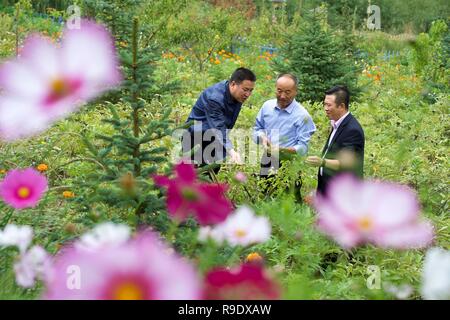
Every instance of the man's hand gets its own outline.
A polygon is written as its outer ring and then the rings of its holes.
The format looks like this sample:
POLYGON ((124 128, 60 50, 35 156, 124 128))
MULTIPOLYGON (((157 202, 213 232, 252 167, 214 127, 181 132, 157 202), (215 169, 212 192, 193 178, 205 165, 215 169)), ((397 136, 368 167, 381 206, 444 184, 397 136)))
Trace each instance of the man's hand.
POLYGON ((306 158, 305 162, 309 165, 316 167, 320 167, 322 165, 323 159, 321 157, 315 156, 310 156, 306 158))
POLYGON ((240 156, 239 153, 238 153, 232 149, 228 152, 230 156, 230 158, 232 163, 241 164, 242 164, 242 161, 240 156))

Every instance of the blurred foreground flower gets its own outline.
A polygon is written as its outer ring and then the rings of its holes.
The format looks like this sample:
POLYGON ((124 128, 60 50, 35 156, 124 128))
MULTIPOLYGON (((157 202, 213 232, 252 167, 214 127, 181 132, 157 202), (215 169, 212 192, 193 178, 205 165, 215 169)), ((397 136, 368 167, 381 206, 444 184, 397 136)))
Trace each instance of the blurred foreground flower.
POLYGON ((114 246, 106 246, 96 251, 88 251, 71 248, 66 249, 56 258, 46 284, 46 292, 44 297, 48 299, 76 299, 99 300, 146 300, 199 299, 201 295, 201 283, 194 268, 183 259, 175 254, 170 254, 168 248, 159 241, 154 234, 145 233, 123 244, 114 246))
POLYGON ((425 259, 422 275, 422 285, 421 292, 423 297, 428 300, 450 300, 450 251, 435 247, 428 250, 425 259))
POLYGON ((330 236, 344 248, 349 248, 365 243, 370 243, 385 248, 419 248, 427 246, 431 243, 434 237, 433 226, 427 221, 420 221, 419 216, 419 204, 416 194, 410 189, 404 186, 386 182, 376 181, 360 181, 350 175, 342 175, 331 181, 327 198, 319 195, 315 198, 314 205, 318 213, 317 223, 319 230, 330 236))
POLYGON ((129 240, 130 236, 130 229, 128 226, 121 224, 115 224, 111 222, 106 222, 98 225, 93 229, 89 232, 81 236, 79 240, 74 244, 77 248, 82 250, 93 251, 101 249, 107 246, 111 246, 120 245, 125 243, 129 240))
POLYGON ((103 27, 87 20, 82 20, 80 29, 65 29, 61 47, 57 47, 42 36, 36 35, 30 37, 26 40, 20 57, 16 59, 5 63, 0 66, 0 86, 2 94, 0 98, 0 138, 9 141, 31 136, 44 130, 55 121, 67 115, 89 100, 97 96, 109 88, 118 85, 120 81, 120 75, 118 69, 118 63, 115 53, 112 40, 108 31, 103 27))
POLYGON ((46 177, 41 174, 36 170, 32 168, 26 169, 17 169, 9 171, 5 178, 0 183, 0 196, 4 202, 16 209, 21 209, 31 207, 35 207, 47 189, 48 185, 46 177))
POLYGON ((0 247, 17 246, 22 254, 27 249, 31 242, 33 237, 33 229, 29 226, 19 226, 12 224, 8 224, 2 232, 0 229, 0 247))
POLYGON ((383 287, 384 291, 390 293, 398 299, 403 300, 407 299, 413 294, 414 290, 412 286, 408 284, 403 284, 399 286, 389 283, 383 283, 383 287))
POLYGON ((188 216, 192 214, 200 224, 204 225, 220 223, 225 220, 233 208, 231 201, 225 197, 227 186, 223 184, 216 184, 202 183, 197 180, 196 172, 193 165, 181 162, 175 166, 174 171, 176 176, 173 180, 165 176, 153 176, 156 185, 168 188, 167 193, 167 209, 170 215, 179 221, 184 221, 188 216))
POLYGON ((14 265, 14 269, 16 276, 16 280, 17 284, 21 286, 26 288, 30 288, 34 286, 36 279, 45 280, 47 275, 50 268, 50 256, 42 247, 38 246, 34 246, 26 252, 21 255, 18 260, 14 265))
POLYGON ((206 299, 219 300, 223 299, 228 300, 248 300, 265 299, 270 300, 279 299, 281 294, 280 286, 268 275, 266 270, 262 266, 253 264, 244 264, 236 268, 229 270, 222 268, 218 268, 211 271, 206 275, 205 284, 205 295, 206 299))
POLYGON ((36 278, 43 280, 45 277, 50 266, 49 254, 40 246, 33 246, 31 249, 27 250, 33 239, 33 229, 28 225, 20 226, 9 224, 0 233, 0 247, 17 246, 19 249, 20 254, 14 265, 14 268, 17 284, 25 288, 29 288, 34 286, 36 278))
POLYGON ((207 238, 211 238, 220 244, 225 241, 232 246, 243 245, 241 246, 246 246, 257 243, 262 243, 270 239, 271 229, 269 220, 266 217, 256 216, 252 209, 246 206, 242 206, 232 214, 223 222, 212 227, 201 228, 199 238, 200 240, 204 240, 207 238))

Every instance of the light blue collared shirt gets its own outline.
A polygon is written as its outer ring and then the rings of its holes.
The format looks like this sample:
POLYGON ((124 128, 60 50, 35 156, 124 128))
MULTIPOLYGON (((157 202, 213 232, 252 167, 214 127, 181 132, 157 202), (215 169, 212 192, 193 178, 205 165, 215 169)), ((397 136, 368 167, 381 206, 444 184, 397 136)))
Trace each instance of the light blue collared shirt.
POLYGON ((294 99, 290 105, 284 109, 279 108, 276 98, 265 102, 257 115, 253 133, 253 138, 256 143, 259 143, 259 137, 265 134, 273 145, 278 145, 282 147, 294 147, 298 154, 302 155, 306 155, 308 151, 308 144, 312 135, 316 130, 315 124, 306 109, 294 99))

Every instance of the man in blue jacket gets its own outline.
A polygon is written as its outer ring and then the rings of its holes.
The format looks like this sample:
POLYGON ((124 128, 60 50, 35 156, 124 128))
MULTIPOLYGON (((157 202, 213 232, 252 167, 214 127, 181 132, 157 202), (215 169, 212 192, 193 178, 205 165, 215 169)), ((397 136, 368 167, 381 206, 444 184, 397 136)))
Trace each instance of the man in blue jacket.
POLYGON ((233 149, 233 146, 228 136, 228 131, 234 127, 243 103, 249 98, 252 93, 255 86, 256 78, 255 74, 251 70, 244 68, 239 68, 234 71, 229 80, 222 81, 204 90, 193 107, 189 116, 187 122, 194 120, 194 124, 188 129, 189 133, 188 137, 183 137, 183 152, 187 152, 196 146, 200 146, 196 152, 192 154, 191 159, 200 166, 213 163, 224 159, 228 154, 234 163, 241 163, 240 155, 233 149))
POLYGON ((319 167, 317 192, 325 195, 329 184, 332 178, 343 172, 349 172, 360 178, 363 178, 364 149, 365 143, 364 133, 362 127, 349 111, 349 106, 350 94, 348 90, 345 86, 336 86, 325 92, 324 109, 331 122, 332 129, 322 152, 322 157, 311 156, 306 159, 306 163, 313 166, 319 167))

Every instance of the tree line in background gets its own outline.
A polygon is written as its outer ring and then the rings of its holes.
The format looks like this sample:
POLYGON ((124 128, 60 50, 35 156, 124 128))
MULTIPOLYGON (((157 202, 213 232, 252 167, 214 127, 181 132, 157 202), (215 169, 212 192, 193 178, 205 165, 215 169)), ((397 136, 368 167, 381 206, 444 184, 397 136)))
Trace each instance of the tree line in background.
MULTIPOLYGON (((396 33, 411 32, 417 33, 422 32, 427 32, 431 26, 432 21, 440 19, 447 19, 449 12, 449 5, 447 0, 411 0, 407 1, 395 0, 290 0, 283 1, 259 0, 198 0, 189 2, 190 6, 196 3, 206 3, 223 8, 234 8, 249 19, 270 12, 284 15, 288 23, 292 22, 296 13, 304 14, 324 4, 327 8, 328 14, 328 23, 333 27, 341 27, 350 24, 355 26, 358 30, 366 28, 367 11, 368 5, 378 5, 381 9, 381 28, 386 32, 396 33)), ((47 13, 48 8, 53 8, 57 10, 65 10, 72 4, 82 4, 85 0, 41 0, 32 2, 34 10, 39 13, 47 13)), ((1 0, 2 7, 13 6, 19 0, 1 0)), ((140 1, 150 3, 157 1, 140 1)))

